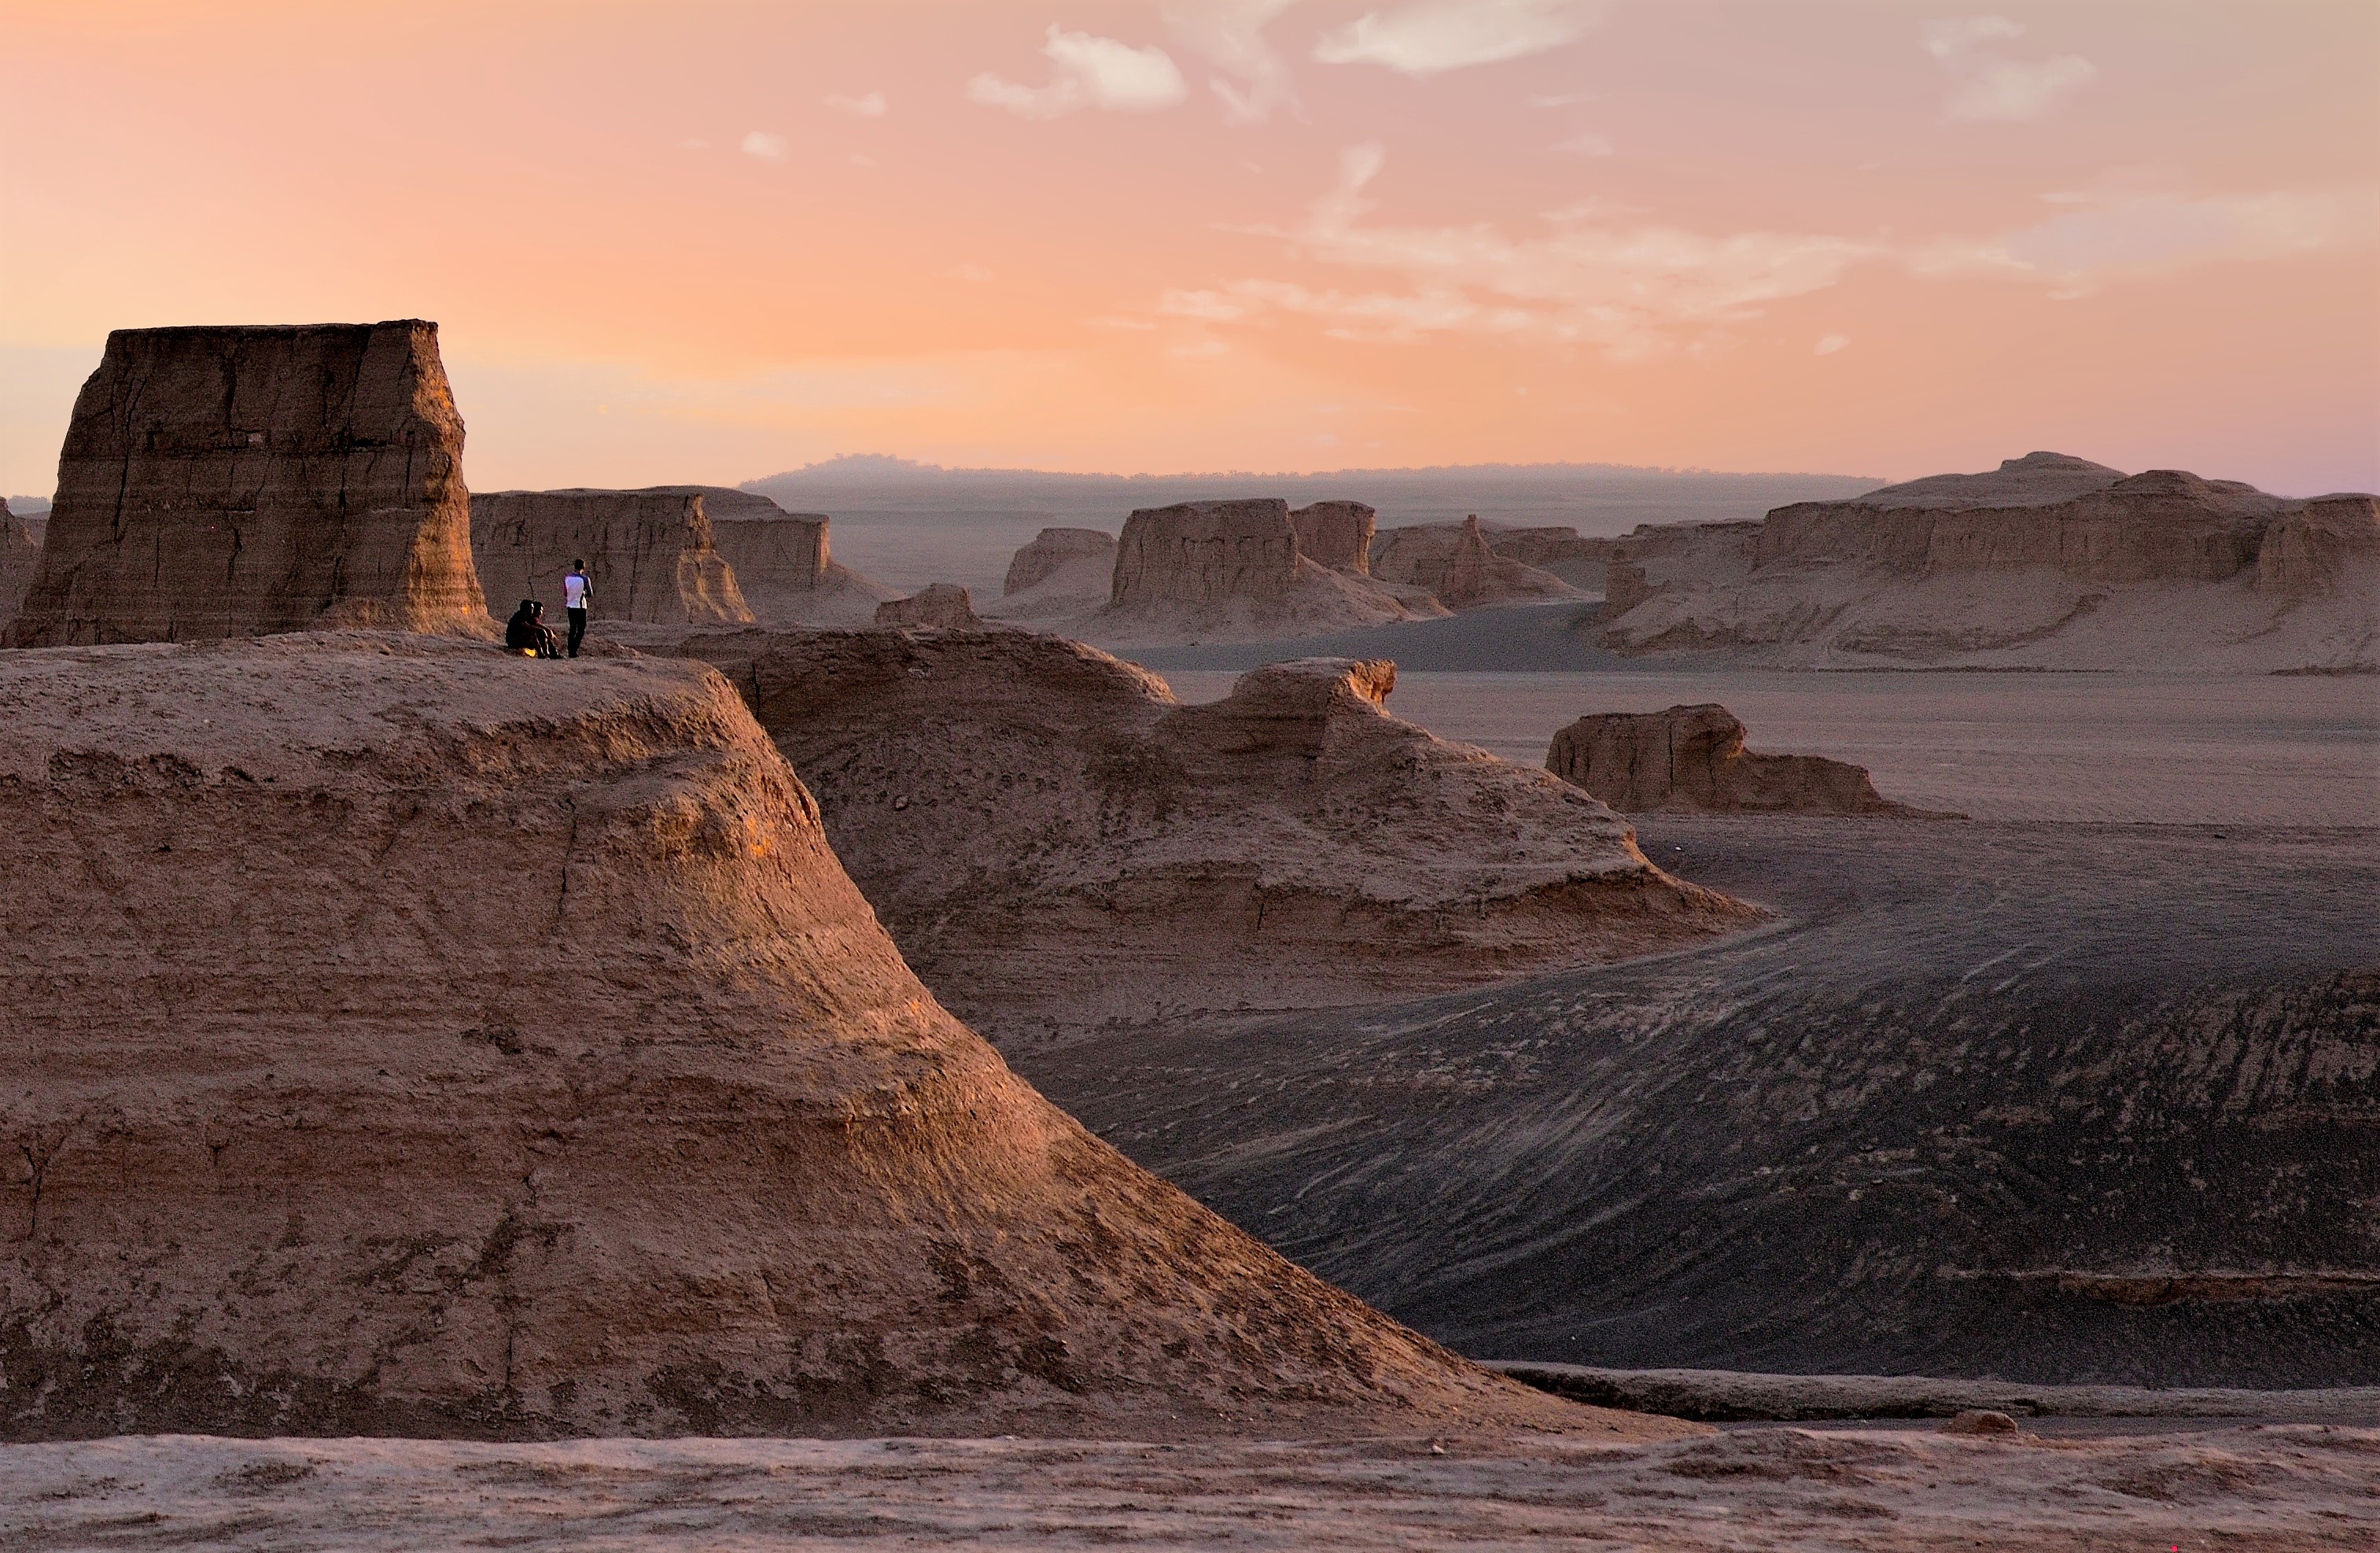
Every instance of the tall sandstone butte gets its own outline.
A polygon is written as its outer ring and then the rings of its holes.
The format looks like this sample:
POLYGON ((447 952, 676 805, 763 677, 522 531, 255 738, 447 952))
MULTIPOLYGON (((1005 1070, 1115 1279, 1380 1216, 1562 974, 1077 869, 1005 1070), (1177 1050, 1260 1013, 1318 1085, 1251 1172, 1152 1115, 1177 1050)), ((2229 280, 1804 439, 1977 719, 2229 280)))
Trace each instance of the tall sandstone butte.
POLYGON ((496 1436, 719 1434, 1412 1432, 1468 1425, 1612 1425, 1477 1370, 1307 1274, 1128 1161, 1037 1094, 918 984, 829 849, 815 803, 722 677, 681 659, 597 659, 562 676, 433 636, 334 633, 293 640, 0 654, 0 1047, 9 1058, 0 1133, 0 1437, 26 1439, 153 1431, 496 1436))
POLYGON ((468 497, 459 469, 465 432, 439 357, 435 324, 406 319, 371 324, 189 327, 115 331, 78 399, 67 432, 41 569, 7 640, 18 646, 212 639, 350 625, 479 634, 491 630, 471 556, 468 497))
POLYGON ((1377 527, 1376 510, 1364 503, 1346 500, 1325 500, 1291 511, 1290 519, 1296 532, 1301 553, 1324 566, 1362 575, 1369 574, 1369 553, 1377 527))
POLYGON ((4 632, 16 615, 39 567, 40 548, 27 524, 11 511, 6 500, 0 500, 0 632, 4 632))
POLYGON ((586 561, 596 616, 663 625, 750 623, 754 618, 735 575, 717 548, 703 493, 685 490, 569 490, 473 495, 470 501, 475 563, 491 614, 508 615, 521 598, 540 598, 559 607, 562 580, 574 560, 586 561))

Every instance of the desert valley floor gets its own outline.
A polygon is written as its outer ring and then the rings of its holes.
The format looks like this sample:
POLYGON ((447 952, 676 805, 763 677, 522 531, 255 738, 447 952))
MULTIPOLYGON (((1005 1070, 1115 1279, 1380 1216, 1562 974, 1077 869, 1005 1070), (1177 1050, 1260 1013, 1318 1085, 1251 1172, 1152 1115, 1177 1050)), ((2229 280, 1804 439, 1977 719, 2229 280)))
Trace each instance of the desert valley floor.
MULTIPOLYGON (((1038 1044, 986 1030, 1024 1076, 1136 1160, 1390 1314, 1475 1357, 1606 1365, 2286 1389, 2380 1386, 2374 1289, 2320 1270, 2159 1279, 2158 1267, 2238 1253, 2192 1241, 2273 1206, 2239 1199, 2268 1150, 2320 1151, 2319 1129, 2274 1095, 2319 1110, 2320 1061, 2238 1070, 2258 1020, 2368 1049, 2380 992, 2370 907, 2380 890, 2380 686, 2369 678, 2189 679, 2146 675, 1405 672, 1389 708, 1439 733, 1535 764, 1551 730, 1583 713, 1722 701, 1750 725, 1754 745, 1859 761, 1887 795, 1963 820, 1637 817, 1645 851, 1675 874, 1770 907, 1775 920, 1702 948, 1362 1010, 1195 1019, 1038 1044), (2235 1096, 2247 1120, 2180 1140, 2159 1121, 2216 1090, 2235 1096), (2105 1220, 2026 1229, 2027 1214, 2058 1199, 2103 1203, 2105 1220), (2029 1143, 2052 1112, 2069 1141, 2053 1157, 2029 1143)), ((531 1444, 164 1437, 0 1447, 0 1543, 11 1547, 718 1547, 857 1545, 1776 1548, 2359 1548, 2380 1545, 2380 1406, 2371 1390, 2228 1417, 2025 1421, 2022 1435, 1958 1436, 1927 1420, 1738 1425, 1697 1439, 1619 1446, 1423 1437, 1357 1443, 701 1440, 531 1444)), ((1184 701, 1220 696, 1227 671, 1171 670, 1184 701)), ((2361 1182, 2374 1161, 2331 1162, 2361 1182)))

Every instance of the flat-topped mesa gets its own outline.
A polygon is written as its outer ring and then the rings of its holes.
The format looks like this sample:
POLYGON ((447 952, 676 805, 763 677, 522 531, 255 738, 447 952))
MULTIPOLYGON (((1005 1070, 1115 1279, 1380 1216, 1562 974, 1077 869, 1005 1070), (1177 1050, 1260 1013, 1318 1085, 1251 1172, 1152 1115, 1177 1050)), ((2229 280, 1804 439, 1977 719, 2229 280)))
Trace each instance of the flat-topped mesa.
POLYGON ((1105 585, 1111 585, 1118 541, 1105 531, 1050 526, 1039 531, 1035 539, 1014 552, 1002 581, 1003 598, 1040 585, 1067 569, 1096 569, 1105 585))
MULTIPOLYGON (((1190 502, 1131 513, 1119 542, 1107 605, 1068 628, 1089 640, 1111 642, 1250 639, 1313 634, 1444 613, 1424 595, 1405 596, 1363 574, 1327 567, 1304 554, 1288 504, 1277 497, 1190 502)), ((1314 520, 1332 546, 1341 544, 1340 527, 1356 520, 1342 509, 1314 520)))
POLYGON ((979 628, 983 623, 975 613, 968 590, 956 584, 937 582, 909 597, 887 601, 876 606, 873 623, 880 628, 956 630, 979 628))
POLYGON ((1512 603, 1578 597, 1581 592, 1552 573, 1497 554, 1475 514, 1459 524, 1415 525, 1386 531, 1373 543, 1372 574, 1383 581, 1423 588, 1451 608, 1463 609, 1512 603))
POLYGON ((468 494, 459 471, 465 432, 439 357, 435 324, 407 319, 376 324, 116 330, 78 398, 67 434, 41 569, 7 639, 18 646, 227 638, 348 625, 475 634, 493 632, 472 564, 468 494))
POLYGON ((1369 556, 1377 526, 1377 512, 1365 503, 1342 500, 1318 501, 1289 514, 1301 554, 1326 567, 1360 575, 1369 574, 1369 556))
POLYGON ((1300 548, 1285 500, 1267 498, 1180 503, 1163 508, 1137 509, 1129 514, 1119 543, 1109 603, 1117 609, 1209 605, 1234 599, 1271 602, 1284 598, 1294 581, 1300 548))
POLYGON ((6 500, 0 500, 0 640, 5 640, 6 630, 15 618, 37 571, 40 560, 40 547, 27 524, 11 511, 6 500))
MULTIPOLYGON (((0 654, 0 1038, 11 1058, 0 1131, 0 1439, 139 1432, 491 1437, 744 1435, 1333 1436, 1485 1428, 1663 1428, 1552 1401, 1473 1367, 1293 1266, 1128 1161, 1040 1097, 918 984, 829 849, 814 801, 720 676, 677 658, 611 658, 540 675, 476 645, 417 636, 331 633, 253 642, 0 654)), ((891 662, 930 639, 858 632, 891 662)))
POLYGON ((1815 755, 1755 753, 1744 749, 1745 727, 1720 704, 1673 705, 1661 713, 1589 715, 1557 731, 1548 751, 1546 769, 1621 811, 1631 813, 1793 813, 1851 814, 1919 814, 1877 794, 1864 767, 1815 755))
POLYGON ((679 490, 569 490, 475 494, 471 498, 473 549, 480 579, 491 614, 508 615, 523 598, 539 598, 559 610, 563 578, 576 560, 586 562, 595 617, 662 625, 746 624, 755 619, 732 569, 716 547, 704 494, 679 490))
POLYGON ((2380 629, 2371 599, 2314 552, 2344 556, 2367 544, 2354 495, 2309 518, 2307 503, 2172 470, 2130 475, 2074 458, 2037 453, 1985 474, 1928 477, 1847 500, 1779 507, 1756 524, 1645 527, 1617 542, 1607 570, 1607 607, 1597 628, 1606 646, 1624 652, 1746 647, 1777 664, 1908 661, 2053 667, 2194 667, 2236 670, 2380 666, 2380 629))
POLYGON ((1440 740, 1383 710, 1394 668, 1389 664, 1318 659, 1253 670, 1217 703, 1180 706, 1161 679, 1081 643, 1021 631, 712 635, 686 647, 723 668, 818 796, 836 851, 919 973, 956 1009, 1003 1042, 1193 1011, 1355 1005, 1671 947, 1755 920, 1752 908, 1664 875, 1645 860, 1618 815, 1552 776, 1440 740))

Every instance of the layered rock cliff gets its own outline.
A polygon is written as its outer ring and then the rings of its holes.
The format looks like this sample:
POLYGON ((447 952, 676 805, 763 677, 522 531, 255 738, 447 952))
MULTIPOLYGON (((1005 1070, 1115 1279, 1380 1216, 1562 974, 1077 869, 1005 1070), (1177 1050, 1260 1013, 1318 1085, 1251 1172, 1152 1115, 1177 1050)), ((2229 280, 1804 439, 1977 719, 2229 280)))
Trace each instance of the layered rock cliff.
POLYGON ((482 633, 492 631, 471 560, 468 496, 459 469, 465 432, 439 358, 435 324, 409 319, 374 324, 136 329, 112 332, 101 364, 81 389, 67 430, 42 565, 7 640, 18 647, 239 637, 341 624, 482 633))
POLYGON ((729 487, 692 485, 652 488, 654 494, 699 494, 711 524, 714 546, 728 563, 746 603, 760 623, 774 626, 853 626, 868 624, 878 605, 900 596, 899 592, 831 559, 830 520, 825 514, 788 512, 765 495, 729 487))
POLYGON ((1475 516, 1459 524, 1415 525, 1390 530, 1379 535, 1372 546, 1372 574, 1380 580, 1424 590, 1450 607, 1463 609, 1524 602, 1580 597, 1582 592, 1552 574, 1497 553, 1475 516))
POLYGON ((1920 813, 1882 798, 1860 765, 1814 755, 1755 753, 1745 749, 1746 728, 1722 705, 1674 705, 1660 713, 1589 715, 1555 732, 1547 759, 1546 769, 1621 812, 1882 814, 1920 813))
POLYGON ((1287 503, 1277 498, 1192 502, 1131 513, 1119 542, 1109 603, 1075 628, 1086 640, 1118 644, 1286 637, 1373 625, 1444 613, 1435 602, 1412 589, 1401 593, 1365 576, 1327 567, 1305 555, 1287 503))
MULTIPOLYGON (((723 680, 699 665, 649 657, 530 666, 484 646, 416 636, 327 634, 265 642, 0 654, 0 1046, 11 1055, 0 1130, 0 1435, 23 1440, 132 1432, 536 1437, 556 1435, 1352 1432, 1597 1422, 1475 1369, 1305 1274, 1126 1161, 1036 1094, 914 979, 829 849, 815 804, 723 680)), ((1595 890, 1659 897, 1605 816, 1595 890)), ((895 633, 868 633, 889 662, 929 651, 895 633)), ((974 753, 945 740, 940 775, 974 753)))
POLYGON ((555 613, 562 606, 562 581, 576 559, 586 562, 595 618, 664 625, 750 623, 755 618, 727 562, 716 548, 703 493, 572 489, 556 491, 476 494, 470 498, 474 557, 490 613, 507 617, 521 598, 540 598, 555 613))
POLYGON ((1750 907, 1670 878, 1641 856, 1624 820, 1554 776, 1440 740, 1383 710, 1393 666, 1318 659, 1251 672, 1223 702, 1180 706, 1161 680, 1089 647, 1045 636, 1001 631, 915 636, 892 633, 718 634, 686 643, 726 673, 817 794, 836 851, 925 981, 963 1014, 1002 1041, 1202 1009, 1322 1006, 1418 995, 1547 968, 1669 948, 1754 919, 1750 907))
POLYGON ((2131 475, 2062 455, 2034 453, 1988 474, 1931 477, 1847 502, 1794 504, 1755 523, 1641 529, 1614 546, 1599 633, 1606 646, 1630 653, 1729 648, 1779 666, 1906 662, 2042 667, 2187 667, 2213 670, 2380 667, 2380 589, 2368 581, 2380 558, 2369 495, 2298 501, 2171 470, 2131 475))

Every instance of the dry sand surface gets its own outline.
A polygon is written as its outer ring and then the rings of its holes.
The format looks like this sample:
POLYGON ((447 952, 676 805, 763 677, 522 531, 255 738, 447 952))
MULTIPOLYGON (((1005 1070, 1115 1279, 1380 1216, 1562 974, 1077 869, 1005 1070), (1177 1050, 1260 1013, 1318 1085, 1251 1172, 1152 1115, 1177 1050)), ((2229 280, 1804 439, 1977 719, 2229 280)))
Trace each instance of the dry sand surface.
POLYGON ((523 1446, 364 1439, 240 1441, 179 1437, 0 1448, 0 1543, 23 1553, 64 1548, 400 1549, 488 1547, 570 1550, 832 1547, 877 1544, 1053 1547, 1791 1549, 1872 1553, 2231 1550, 2295 1553, 2380 1546, 2380 1431, 2285 1426, 2088 1441, 1906 1430, 1822 1432, 1767 1427, 1652 1447, 1589 1449, 1563 1441, 1140 1444, 1064 1441, 597 1441, 523 1446))

